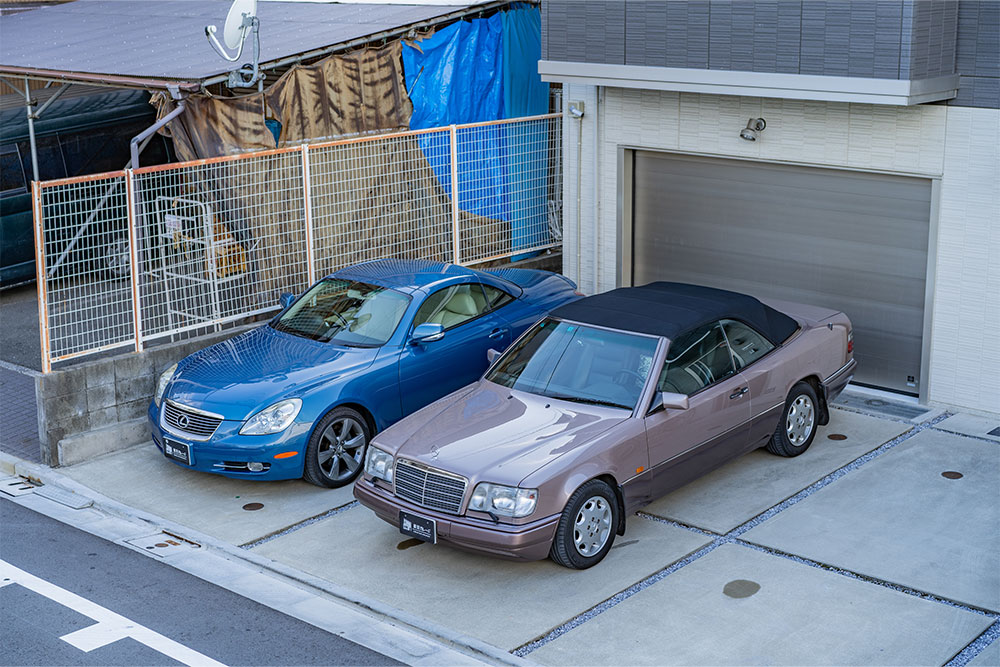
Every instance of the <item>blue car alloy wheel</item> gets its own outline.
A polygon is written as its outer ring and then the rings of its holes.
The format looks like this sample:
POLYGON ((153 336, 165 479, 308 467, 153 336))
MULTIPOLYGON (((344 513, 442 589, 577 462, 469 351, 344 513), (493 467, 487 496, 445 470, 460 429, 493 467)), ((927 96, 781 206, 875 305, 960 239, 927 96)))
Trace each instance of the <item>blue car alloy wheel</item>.
POLYGON ((372 436, 363 416, 353 409, 345 407, 338 407, 326 414, 318 423, 310 439, 306 453, 304 476, 306 480, 316 485, 331 488, 341 487, 353 481, 362 470, 368 442, 372 436))

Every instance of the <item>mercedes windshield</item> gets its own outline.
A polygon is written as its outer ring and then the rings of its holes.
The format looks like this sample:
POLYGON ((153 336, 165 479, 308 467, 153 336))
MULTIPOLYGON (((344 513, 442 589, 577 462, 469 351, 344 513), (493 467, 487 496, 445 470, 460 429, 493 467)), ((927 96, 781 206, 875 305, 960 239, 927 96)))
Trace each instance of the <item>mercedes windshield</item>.
POLYGON ((513 347, 509 349, 487 375, 487 380, 509 388, 562 400, 633 410, 641 395, 657 348, 658 339, 652 336, 615 331, 548 318, 534 327, 513 347))

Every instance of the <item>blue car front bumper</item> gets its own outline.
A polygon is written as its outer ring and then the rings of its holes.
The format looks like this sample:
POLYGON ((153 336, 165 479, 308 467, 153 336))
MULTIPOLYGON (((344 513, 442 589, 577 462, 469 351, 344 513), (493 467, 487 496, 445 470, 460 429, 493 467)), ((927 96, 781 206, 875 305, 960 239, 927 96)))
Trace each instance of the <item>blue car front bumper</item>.
POLYGON ((161 408, 151 402, 147 413, 153 441, 165 458, 180 467, 242 479, 269 480, 297 479, 302 477, 305 453, 312 424, 294 423, 282 433, 263 436, 245 436, 238 433, 243 421, 222 421, 210 439, 202 441, 193 439, 178 432, 170 431, 161 426, 160 417, 161 408), (188 463, 167 455, 164 450, 166 440, 186 448, 189 456, 188 463), (253 472, 247 465, 252 462, 262 464, 263 470, 253 472), (275 457, 289 452, 296 452, 293 456, 275 457))

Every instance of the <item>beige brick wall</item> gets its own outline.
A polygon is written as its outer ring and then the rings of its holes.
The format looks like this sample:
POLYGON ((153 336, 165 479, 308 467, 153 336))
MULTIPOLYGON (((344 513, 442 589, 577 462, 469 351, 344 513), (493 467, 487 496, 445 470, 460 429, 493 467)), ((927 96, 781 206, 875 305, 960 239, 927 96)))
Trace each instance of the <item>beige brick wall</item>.
POLYGON ((850 168, 930 177, 940 182, 937 230, 930 259, 935 277, 929 383, 926 400, 948 406, 1000 414, 1000 354, 994 349, 1000 326, 1000 157, 1000 111, 935 105, 903 107, 710 95, 608 88, 599 96, 594 86, 569 85, 564 88, 564 102, 584 101, 587 113, 582 121, 564 115, 564 205, 565 211, 564 272, 589 293, 616 287, 618 260, 618 147, 635 147, 795 164, 850 168), (745 142, 737 136, 749 117, 764 117, 768 124, 760 142, 745 142), (577 203, 578 164, 581 187, 577 203))

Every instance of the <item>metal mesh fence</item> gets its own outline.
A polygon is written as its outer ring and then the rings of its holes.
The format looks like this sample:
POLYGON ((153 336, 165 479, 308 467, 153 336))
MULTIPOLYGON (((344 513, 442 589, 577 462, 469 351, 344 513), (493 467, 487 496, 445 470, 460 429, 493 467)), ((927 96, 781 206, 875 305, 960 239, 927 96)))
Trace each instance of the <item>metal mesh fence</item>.
POLYGON ((450 173, 452 160, 449 150, 440 150, 443 136, 445 148, 450 132, 446 130, 419 132, 314 147, 308 150, 311 207, 314 236, 316 276, 322 276, 340 267, 375 257, 423 258, 446 261, 452 260, 452 204, 435 176, 439 173, 450 173))
POLYGON ((126 173, 119 172, 71 180, 43 188, 43 198, 35 197, 35 216, 45 222, 36 228, 37 269, 40 287, 39 320, 43 330, 42 357, 67 359, 132 343, 135 337, 133 296, 131 276, 131 245, 128 215, 126 173))
POLYGON ((459 229, 460 262, 467 264, 508 256, 518 250, 522 254, 550 247, 561 239, 561 125, 559 117, 544 117, 529 120, 479 124, 457 128, 458 189, 459 229))
POLYGON ((281 291, 301 292, 308 285, 303 170, 300 150, 241 155, 241 159, 169 166, 134 173, 136 218, 140 232, 139 285, 142 341, 253 315, 275 308, 281 291))
POLYGON ((196 333, 278 309, 280 292, 300 293, 316 279, 349 264, 381 257, 421 258, 469 264, 512 256, 518 258, 561 243, 561 143, 559 115, 548 116, 373 136, 35 184, 34 195, 43 366, 121 346, 142 347, 159 339, 196 333))

